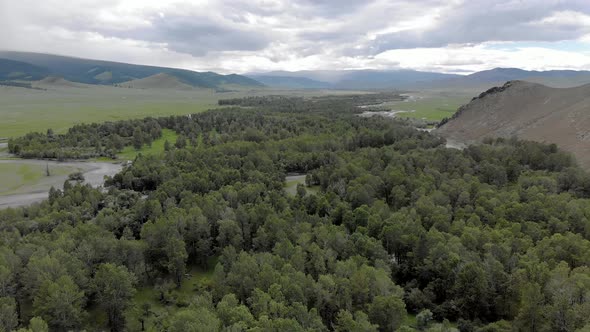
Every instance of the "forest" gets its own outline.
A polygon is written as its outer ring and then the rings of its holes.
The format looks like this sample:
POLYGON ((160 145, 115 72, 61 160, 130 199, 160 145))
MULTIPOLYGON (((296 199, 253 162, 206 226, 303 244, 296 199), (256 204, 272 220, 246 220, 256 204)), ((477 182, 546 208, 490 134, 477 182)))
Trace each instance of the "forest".
POLYGON ((9 150, 23 157, 68 159, 113 156, 126 145, 140 146, 160 137, 163 128, 175 130, 179 138, 158 155, 140 155, 120 173, 108 179, 103 190, 90 187, 73 178, 61 188, 52 188, 46 201, 26 207, 0 210, 0 330, 39 331, 94 330, 129 331, 450 331, 472 332, 515 331, 590 331, 590 176, 576 165, 574 158, 553 145, 512 139, 490 139, 462 150, 445 148, 445 140, 414 128, 406 121, 377 117, 359 117, 358 103, 374 103, 344 96, 327 98, 275 97, 220 101, 230 107, 197 114, 74 126, 66 134, 34 133, 9 141, 9 150), (305 183, 298 185, 295 196, 285 192, 285 177, 290 174, 306 174, 305 183), (186 282, 195 271, 205 271, 209 275, 185 291, 186 282))

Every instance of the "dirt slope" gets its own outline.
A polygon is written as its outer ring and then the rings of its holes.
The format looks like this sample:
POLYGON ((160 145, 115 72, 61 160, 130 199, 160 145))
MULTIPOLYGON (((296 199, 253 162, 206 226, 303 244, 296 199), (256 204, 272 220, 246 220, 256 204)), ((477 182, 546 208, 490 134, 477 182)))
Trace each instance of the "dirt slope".
POLYGON ((176 77, 172 75, 164 73, 160 73, 144 78, 130 81, 118 84, 123 87, 142 89, 164 89, 187 90, 191 90, 194 88, 192 86, 181 81, 176 77))
POLYGON ((485 137, 507 137, 515 136, 519 138, 557 144, 562 149, 572 152, 583 167, 590 168, 590 84, 572 88, 552 88, 539 84, 521 81, 509 81, 503 86, 490 89, 460 108, 453 118, 434 131, 449 139, 469 143, 481 141, 485 137))

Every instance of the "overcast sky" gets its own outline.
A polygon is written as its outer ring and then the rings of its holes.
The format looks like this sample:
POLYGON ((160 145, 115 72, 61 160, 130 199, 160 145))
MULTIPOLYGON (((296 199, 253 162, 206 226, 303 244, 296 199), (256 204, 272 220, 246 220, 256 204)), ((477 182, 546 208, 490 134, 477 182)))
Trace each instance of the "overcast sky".
POLYGON ((590 0, 401 0, 243 0, 190 1, 138 0, 83 0, 69 1, 47 0, 0 0, 0 49, 41 52, 123 62, 178 67, 201 71, 210 70, 224 73, 281 70, 348 69, 393 69, 404 68, 452 73, 467 73, 497 67, 518 67, 526 69, 590 69, 590 0))

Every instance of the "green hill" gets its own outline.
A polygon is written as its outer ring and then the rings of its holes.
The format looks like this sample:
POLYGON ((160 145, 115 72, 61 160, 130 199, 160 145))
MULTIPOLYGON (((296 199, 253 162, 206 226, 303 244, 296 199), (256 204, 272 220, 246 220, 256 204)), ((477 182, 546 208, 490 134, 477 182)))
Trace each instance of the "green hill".
POLYGON ((235 85, 251 87, 260 87, 264 85, 247 77, 235 74, 223 75, 212 72, 196 72, 188 70, 172 68, 140 65, 78 58, 45 54, 21 52, 6 52, 0 52, 0 79, 9 80, 17 79, 26 80, 39 80, 50 75, 62 77, 68 81, 90 84, 111 85, 149 77, 158 74, 166 74, 176 77, 181 81, 194 87, 218 89, 225 85, 235 85))

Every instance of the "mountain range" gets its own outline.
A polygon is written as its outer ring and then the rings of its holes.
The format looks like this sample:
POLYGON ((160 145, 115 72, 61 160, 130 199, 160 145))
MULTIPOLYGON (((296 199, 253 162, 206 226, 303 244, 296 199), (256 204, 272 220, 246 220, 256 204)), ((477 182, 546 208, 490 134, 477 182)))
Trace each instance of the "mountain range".
POLYGON ((476 89, 483 90, 510 80, 524 80, 543 84, 554 87, 570 87, 590 83, 590 71, 559 70, 545 71, 530 71, 514 68, 497 68, 478 72, 468 75, 462 75, 420 71, 406 69, 392 70, 350 70, 278 71, 240 75, 235 74, 223 75, 212 72, 198 72, 182 69, 131 64, 116 62, 85 59, 56 55, 22 52, 0 51, 0 81, 36 81, 51 77, 77 83, 101 85, 114 85, 145 89, 155 88, 184 90, 198 88, 222 90, 234 87, 260 88, 267 87, 281 89, 324 89, 369 90, 397 89, 402 90, 437 89, 476 89))
POLYGON ((357 89, 472 89, 479 90, 502 84, 511 80, 524 80, 556 87, 571 87, 590 83, 590 71, 555 70, 547 71, 529 71, 516 68, 496 68, 467 75, 448 74, 407 70, 352 70, 330 71, 300 71, 290 72, 280 71, 264 73, 257 73, 247 74, 247 76, 270 86, 277 86, 295 88, 357 89))
POLYGON ((34 53, 0 51, 0 80, 15 80, 36 81, 50 76, 59 77, 72 82, 89 84, 112 85, 143 79, 153 76, 165 74, 172 77, 187 86, 197 88, 222 89, 227 86, 263 87, 263 84, 244 76, 234 74, 222 75, 212 72, 197 72, 188 70, 162 67, 139 65, 115 62, 85 59, 54 55, 34 53))

